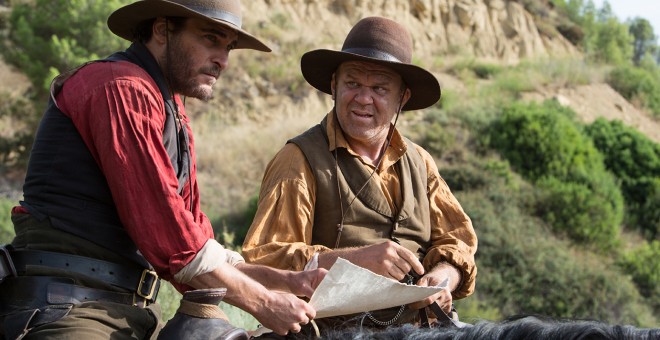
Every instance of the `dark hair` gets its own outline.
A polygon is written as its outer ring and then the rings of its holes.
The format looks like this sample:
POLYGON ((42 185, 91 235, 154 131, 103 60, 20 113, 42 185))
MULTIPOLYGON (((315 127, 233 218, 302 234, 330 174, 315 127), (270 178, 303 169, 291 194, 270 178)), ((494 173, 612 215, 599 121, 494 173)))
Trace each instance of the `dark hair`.
MULTIPOLYGON (((157 18, 153 18, 141 22, 136 26, 133 32, 133 41, 143 43, 143 44, 147 42, 151 39, 153 30, 153 25, 157 18)), ((168 22, 168 26, 170 33, 176 33, 180 32, 183 28, 185 21, 189 18, 185 17, 165 17, 168 22)))
POLYGON ((409 325, 388 328, 380 331, 363 328, 354 328, 338 331, 332 331, 322 334, 324 340, 345 339, 380 339, 384 340, 397 339, 421 340, 426 339, 441 340, 445 339, 478 340, 486 339, 491 340, 500 339, 504 340, 529 339, 555 339, 560 340, 569 339, 593 340, 608 339, 660 339, 660 329, 642 329, 631 326, 610 325, 599 321, 581 320, 554 320, 550 318, 539 316, 515 316, 501 322, 480 321, 473 325, 469 325, 463 328, 419 328, 409 325))

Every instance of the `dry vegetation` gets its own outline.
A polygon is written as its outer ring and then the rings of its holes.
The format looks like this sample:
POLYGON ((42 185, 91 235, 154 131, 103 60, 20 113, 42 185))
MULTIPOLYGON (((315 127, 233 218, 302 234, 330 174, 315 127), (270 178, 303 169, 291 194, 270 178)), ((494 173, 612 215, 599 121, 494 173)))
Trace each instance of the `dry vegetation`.
MULTIPOLYGON (((247 51, 233 51, 230 68, 220 79, 214 99, 206 104, 188 98, 187 107, 195 134, 199 180, 204 208, 217 227, 226 226, 228 217, 244 212, 251 198, 257 194, 265 166, 286 141, 319 121, 331 108, 329 96, 319 93, 304 82, 299 71, 299 58, 306 50, 317 48, 339 48, 342 36, 348 29, 350 23, 346 19, 339 21, 335 32, 304 35, 299 32, 316 32, 321 28, 302 26, 295 16, 297 12, 293 9, 287 14, 274 12, 265 29, 262 22, 247 22, 248 28, 255 28, 273 44, 274 52, 270 54, 247 51)), ((476 77, 465 64, 494 61, 479 61, 468 55, 458 54, 452 56, 429 53, 415 60, 436 74, 443 88, 443 98, 447 107, 458 106, 468 114, 478 116, 482 108, 491 105, 500 98, 497 91, 506 92, 515 98, 538 101, 553 98, 570 107, 587 123, 600 116, 618 120, 637 128, 655 141, 660 142, 660 124, 649 115, 624 99, 602 81, 607 70, 600 66, 588 65, 578 58, 567 60, 534 60, 497 80, 486 77, 476 77)), ((0 95, 4 92, 21 95, 28 86, 26 78, 0 61, 0 95)), ((469 153, 467 138, 453 132, 454 141, 451 152, 437 159, 441 169, 469 153)), ((19 199, 23 173, 4 174, 0 179, 0 195, 15 200, 19 199)), ((425 112, 410 112, 401 117, 400 126, 413 140, 425 112)), ((230 316, 237 325, 251 329, 256 325, 254 319, 228 307, 230 316)), ((12 120, 3 117, 0 123, 0 134, 7 134, 19 128, 12 120)), ((176 304, 169 300, 164 300, 165 319, 173 314, 176 304)), ((633 244, 638 239, 632 235, 624 235, 624 245, 633 244)), ((481 306, 479 311, 484 318, 488 318, 486 307, 481 306)), ((169 286, 165 285, 165 294, 176 295, 169 286)), ((494 68, 509 69, 511 66, 494 64, 494 68)))

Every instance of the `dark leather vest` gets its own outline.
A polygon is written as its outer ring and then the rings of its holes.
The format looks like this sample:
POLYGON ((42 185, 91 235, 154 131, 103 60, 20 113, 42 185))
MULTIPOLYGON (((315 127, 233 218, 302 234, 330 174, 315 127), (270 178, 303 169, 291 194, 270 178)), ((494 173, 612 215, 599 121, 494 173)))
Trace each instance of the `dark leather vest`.
MULTIPOLYGON (((86 239, 118 253, 143 266, 149 266, 126 232, 119 218, 118 213, 105 177, 70 118, 61 112, 53 99, 61 89, 63 82, 86 64, 55 78, 51 87, 51 97, 37 132, 31 153, 24 188, 24 201, 19 202, 37 219, 50 218, 53 227, 86 239)), ((156 61, 143 44, 134 43, 125 51, 115 53, 106 59, 92 62, 129 61, 146 70, 159 87, 167 115, 163 136, 163 142, 179 180, 178 193, 182 192, 184 186, 190 175, 189 139, 185 128, 177 129, 175 104, 169 93, 166 81, 156 61)))
MULTIPOLYGON (((311 128, 302 134, 288 141, 296 144, 303 152, 314 174, 316 181, 316 198, 312 236, 312 243, 334 248, 337 237, 337 226, 342 218, 341 208, 345 209, 343 227, 338 248, 365 246, 391 240, 395 241, 419 256, 428 249, 431 243, 430 208, 427 193, 427 173, 424 161, 410 140, 404 138, 408 148, 407 152, 395 165, 400 178, 402 205, 397 211, 393 211, 384 196, 378 182, 357 158, 350 155, 345 148, 337 148, 337 172, 333 153, 329 152, 326 118, 321 123, 311 128), (366 187, 360 191, 366 181, 366 187)), ((376 319, 381 321, 394 320, 398 312, 402 312, 396 323, 398 324, 411 322, 418 317, 417 311, 405 308, 400 311, 400 306, 371 312, 376 319)), ((361 317, 359 313, 349 315, 317 319, 319 327, 336 327, 350 320, 361 317)))
POLYGON ((400 175, 402 204, 397 211, 393 211, 384 196, 377 180, 370 177, 370 173, 356 157, 350 156, 344 147, 337 150, 339 171, 337 174, 333 152, 328 152, 329 147, 326 130, 326 120, 289 141, 296 144, 303 152, 315 176, 317 189, 312 236, 312 243, 334 248, 337 235, 337 226, 342 219, 341 207, 345 209, 344 224, 338 248, 363 246, 390 240, 396 241, 419 256, 420 247, 424 252, 430 245, 431 231, 430 224, 429 203, 427 193, 427 175, 425 163, 410 140, 405 139, 409 149, 404 156, 394 165, 400 175), (354 201, 355 195, 366 182, 365 187, 354 201), (341 192, 341 206, 338 188, 341 192))

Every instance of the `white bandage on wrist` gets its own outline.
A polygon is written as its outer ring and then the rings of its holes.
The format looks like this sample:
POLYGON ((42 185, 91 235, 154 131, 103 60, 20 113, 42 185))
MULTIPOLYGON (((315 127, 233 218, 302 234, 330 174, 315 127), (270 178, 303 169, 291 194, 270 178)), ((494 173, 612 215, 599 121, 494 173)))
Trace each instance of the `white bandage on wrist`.
POLYGON ((196 276, 210 272, 220 267, 222 263, 227 263, 233 266, 245 261, 241 255, 234 251, 226 249, 215 240, 210 238, 198 252, 194 259, 174 275, 174 280, 179 283, 186 284, 196 276))

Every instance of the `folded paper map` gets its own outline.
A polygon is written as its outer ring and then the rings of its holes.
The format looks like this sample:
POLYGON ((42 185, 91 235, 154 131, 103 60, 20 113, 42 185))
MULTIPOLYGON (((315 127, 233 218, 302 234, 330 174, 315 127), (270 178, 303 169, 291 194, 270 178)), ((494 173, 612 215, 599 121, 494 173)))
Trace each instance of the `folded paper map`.
POLYGON ((446 279, 440 286, 424 287, 404 284, 377 274, 356 265, 342 258, 338 258, 325 277, 316 289, 309 302, 316 309, 316 318, 335 316, 376 310, 403 305, 421 300, 446 288, 448 283, 446 279))

